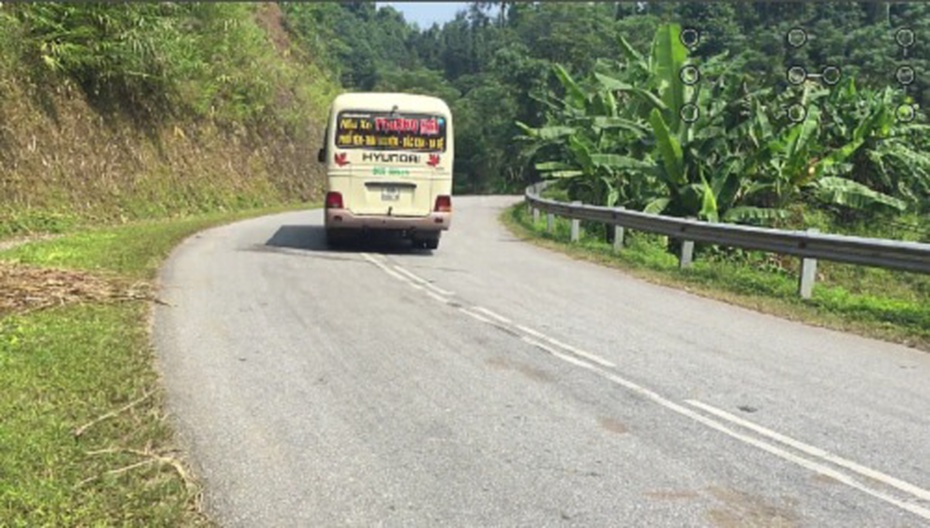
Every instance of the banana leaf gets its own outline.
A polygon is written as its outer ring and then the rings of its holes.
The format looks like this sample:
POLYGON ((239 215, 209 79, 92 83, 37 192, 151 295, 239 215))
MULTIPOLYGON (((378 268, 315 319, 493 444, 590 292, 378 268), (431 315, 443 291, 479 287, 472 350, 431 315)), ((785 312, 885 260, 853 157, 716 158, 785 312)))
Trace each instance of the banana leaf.
POLYGON ((684 161, 682 149, 677 139, 671 133, 658 109, 653 109, 650 115, 650 123, 652 124, 658 150, 661 156, 665 174, 667 180, 677 185, 684 185, 688 182, 685 173, 684 161))
POLYGON ((661 197, 653 200, 647 204, 643 211, 643 212, 651 214, 660 214, 667 208, 671 201, 668 197, 661 197))
POLYGON ((622 35, 618 35, 618 43, 622 51, 629 62, 633 66, 644 72, 648 71, 648 65, 644 56, 634 49, 626 39, 622 35))
POLYGON ((814 187, 817 198, 829 204, 846 206, 855 209, 863 210, 872 208, 889 210, 900 212, 906 210, 906 203, 901 200, 873 190, 866 186, 853 180, 837 177, 824 177, 815 182, 814 187))
POLYGON ((745 222, 749 221, 762 222, 767 222, 778 219, 779 220, 787 218, 788 214, 786 210, 782 209, 745 206, 740 206, 729 209, 723 216, 724 221, 731 222, 745 222))
POLYGON ((584 108, 586 100, 586 96, 584 92, 575 80, 571 76, 564 67, 559 64, 553 64, 553 70, 556 76, 565 89, 569 100, 575 108, 584 108))
POLYGON ((648 90, 643 89, 618 79, 599 73, 595 73, 594 76, 597 80, 605 89, 615 91, 632 93, 644 99, 653 107, 665 111, 669 109, 668 105, 659 97, 648 90))
POLYGON ((685 102, 685 95, 684 84, 680 77, 680 71, 686 63, 687 55, 687 50, 680 40, 681 26, 675 23, 662 25, 658 29, 653 43, 652 66, 652 73, 661 99, 667 108, 665 117, 670 129, 677 133, 681 123, 679 112, 685 102))
POLYGON ((613 169, 633 169, 646 170, 654 168, 654 164, 636 159, 631 157, 615 154, 594 153, 590 157, 593 165, 597 166, 606 167, 613 169))
POLYGON ((526 135, 543 140, 551 140, 569 136, 576 132, 576 128, 568 126, 548 126, 537 128, 530 127, 522 122, 516 122, 517 125, 526 135))

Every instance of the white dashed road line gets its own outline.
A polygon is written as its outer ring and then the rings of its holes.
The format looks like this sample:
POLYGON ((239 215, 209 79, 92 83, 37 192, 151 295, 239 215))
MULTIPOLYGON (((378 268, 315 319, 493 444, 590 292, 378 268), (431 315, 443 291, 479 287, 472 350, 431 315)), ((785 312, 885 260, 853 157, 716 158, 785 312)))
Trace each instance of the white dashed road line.
POLYGON ((490 310, 479 306, 477 306, 472 309, 479 311, 492 318, 506 325, 512 324, 512 321, 490 310))
MULTIPOLYGON (((873 481, 896 489, 922 501, 930 501, 929 491, 796 440, 695 400, 685 400, 686 404, 704 411, 725 422, 719 421, 666 398, 655 392, 605 369, 617 368, 614 363, 540 333, 483 307, 455 305, 458 310, 470 317, 520 336, 522 341, 540 349, 561 360, 590 371, 610 381, 644 397, 669 410, 806 469, 832 478, 839 482, 930 521, 930 509, 898 498, 857 480, 851 475, 825 464, 829 463, 852 471, 873 481), (781 444, 784 448, 757 437, 732 429, 727 423, 746 429, 781 444), (791 448, 815 459, 809 459, 785 448, 791 448)), ((425 293, 433 299, 452 306, 448 297, 455 294, 437 287, 428 281, 397 265, 391 267, 368 253, 361 253, 363 257, 393 277, 425 293)))
POLYGON ((494 324, 491 320, 465 307, 459 307, 458 309, 462 312, 471 317, 485 323, 490 324, 494 324))
POLYGON ((394 264, 394 269, 398 272, 406 276, 412 280, 421 284, 425 287, 440 295, 450 296, 454 293, 435 286, 430 282, 416 275, 402 267, 394 264))
POLYGON ((539 332, 522 325, 517 324, 515 327, 521 331, 543 340, 579 356, 606 367, 611 368, 616 368, 615 364, 594 354, 584 351, 545 335, 539 332))

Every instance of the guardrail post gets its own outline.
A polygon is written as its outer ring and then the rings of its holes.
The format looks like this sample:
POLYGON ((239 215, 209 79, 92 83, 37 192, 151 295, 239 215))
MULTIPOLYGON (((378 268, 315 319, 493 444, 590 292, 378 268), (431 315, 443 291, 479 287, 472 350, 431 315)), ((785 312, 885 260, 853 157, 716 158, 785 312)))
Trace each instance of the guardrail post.
POLYGON ((694 242, 690 240, 683 240, 681 245, 680 266, 681 269, 689 268, 693 262, 693 258, 694 242))
MULTIPOLYGON (((618 225, 614 225, 613 250, 621 250, 623 247, 625 231, 623 226, 618 225)), ((624 210, 625 208, 621 206, 617 209, 624 210)))
MULTIPOLYGON (((571 242, 577 242, 580 237, 580 220, 576 219, 571 219, 571 242)), ((580 201, 573 201, 571 204, 577 206, 583 203, 580 201)))
MULTIPOLYGON (((800 296, 804 299, 810 299, 812 295, 814 284, 816 279, 817 259, 811 258, 802 258, 798 290, 800 296)), ((808 228, 807 233, 818 233, 820 229, 814 228, 808 228)))
POLYGON ((540 210, 536 207, 532 207, 532 213, 534 225, 539 222, 540 214, 540 210))
MULTIPOLYGON (((683 239, 681 244, 679 265, 680 263, 680 269, 690 268, 693 261, 694 241, 690 240, 685 240, 683 239)), ((689 221, 695 219, 694 217, 688 217, 689 221)))
POLYGON ((550 212, 548 213, 547 214, 547 224, 546 229, 547 233, 551 234, 553 232, 554 226, 554 214, 550 212))

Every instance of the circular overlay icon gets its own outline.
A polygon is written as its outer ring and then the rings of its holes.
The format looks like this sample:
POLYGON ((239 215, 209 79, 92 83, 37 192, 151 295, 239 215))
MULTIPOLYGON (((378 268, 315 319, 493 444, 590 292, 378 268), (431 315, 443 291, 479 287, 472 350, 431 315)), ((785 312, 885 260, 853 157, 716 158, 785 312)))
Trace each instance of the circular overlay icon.
POLYGON ((693 28, 683 28, 680 33, 680 40, 686 47, 691 48, 697 46, 700 41, 700 34, 698 30, 693 28))
POLYGON ((788 82, 794 85, 799 85, 805 82, 808 76, 807 72, 804 67, 798 66, 791 66, 787 71, 786 75, 788 82))
POLYGON ((679 113, 680 117, 684 122, 691 123, 697 121, 700 116, 700 110, 695 104, 691 103, 685 103, 681 108, 679 113))
POLYGON ((916 111, 914 106, 910 104, 900 104, 896 109, 895 113, 898 120, 902 122, 909 122, 914 120, 916 116, 916 111))
POLYGON ((682 67, 680 71, 679 76, 682 82, 686 85, 692 85, 697 84, 700 80, 700 72, 696 66, 692 65, 687 65, 682 67))
POLYGON ((789 120, 795 123, 800 123, 806 118, 807 114, 805 107, 799 103, 795 103, 788 107, 786 112, 789 120))
POLYGON ((787 43, 792 47, 798 48, 804 45, 808 40, 808 36, 805 30, 801 28, 793 28, 789 30, 786 36, 787 43))
POLYGON ((841 71, 838 67, 834 66, 826 66, 823 70, 821 75, 824 83, 828 85, 835 85, 840 81, 841 77, 841 71))
POLYGON ((909 28, 900 28, 895 33, 895 39, 898 45, 904 48, 907 48, 914 45, 915 41, 915 35, 913 31, 909 28))
POLYGON ((909 85, 913 83, 915 79, 916 75, 914 69, 909 66, 900 66, 897 70, 895 76, 898 82, 902 85, 909 85))

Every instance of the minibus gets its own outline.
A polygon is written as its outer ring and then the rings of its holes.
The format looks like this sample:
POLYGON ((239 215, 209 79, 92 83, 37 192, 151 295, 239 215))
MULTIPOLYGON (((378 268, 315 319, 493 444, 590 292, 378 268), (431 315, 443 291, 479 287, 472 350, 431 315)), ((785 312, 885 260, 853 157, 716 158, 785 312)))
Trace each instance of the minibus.
POLYGON ((431 96, 399 93, 367 93, 343 93, 335 98, 330 108, 324 146, 319 152, 318 160, 326 165, 326 187, 324 221, 327 244, 335 248, 348 237, 370 231, 391 231, 411 240, 417 248, 437 249, 442 231, 450 229, 452 215, 451 202, 454 152, 452 114, 444 100, 431 96))

